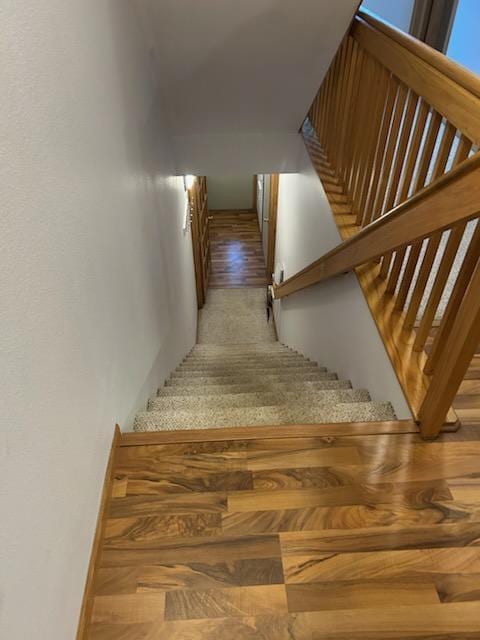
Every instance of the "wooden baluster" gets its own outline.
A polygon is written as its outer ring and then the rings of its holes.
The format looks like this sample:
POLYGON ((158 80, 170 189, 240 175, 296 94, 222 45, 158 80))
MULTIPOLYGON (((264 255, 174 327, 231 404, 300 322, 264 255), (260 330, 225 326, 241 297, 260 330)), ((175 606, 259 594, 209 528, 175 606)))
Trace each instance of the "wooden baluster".
MULTIPOLYGON (((432 110, 430 119, 423 142, 423 147, 418 165, 414 162, 412 179, 413 181, 413 187, 409 187, 412 191, 412 195, 423 187, 431 161, 442 119, 440 114, 432 110)), ((414 245, 410 250, 401 284, 399 290, 395 306, 396 310, 401 310, 404 308, 420 254, 422 249, 423 241, 414 245)))
POLYGON ((325 124, 328 108, 328 89, 329 85, 330 69, 326 75, 322 84, 320 107, 318 115, 318 120, 317 124, 314 128, 318 139, 321 144, 323 144, 324 138, 324 132, 325 124))
POLYGON ((384 211, 384 206, 385 196, 391 173, 393 160, 394 156, 401 124, 403 119, 404 111, 408 90, 404 84, 400 82, 392 122, 388 138, 387 148, 385 154, 383 164, 383 168, 374 208, 373 219, 376 219, 382 215, 384 211))
POLYGON ((338 168, 339 152, 339 143, 343 126, 343 122, 345 111, 345 88, 347 76, 348 62, 348 38, 345 38, 341 46, 339 68, 339 78, 336 105, 336 113, 334 123, 334 137, 335 143, 333 146, 330 159, 333 167, 337 170, 338 168))
POLYGON ((424 368, 424 372, 430 376, 437 368, 442 347, 451 331, 458 309, 478 260, 480 253, 480 224, 478 220, 473 234, 445 310, 438 330, 435 335, 431 350, 424 368))
MULTIPOLYGON (((434 320, 444 289, 446 285, 455 259, 467 225, 466 223, 461 223, 452 228, 437 272, 423 315, 416 333, 416 338, 414 344, 414 350, 421 351, 424 346, 434 320)), ((452 165, 455 166, 468 157, 472 144, 465 136, 462 136, 452 165)))
POLYGON ((372 57, 367 58, 366 78, 363 88, 365 94, 365 98, 362 119, 358 121, 364 123, 360 128, 356 167, 351 186, 351 190, 352 212, 357 215, 357 220, 359 224, 363 218, 363 214, 359 208, 359 199, 361 186, 366 177, 368 152, 369 148, 369 136, 371 139, 371 132, 377 98, 376 90, 378 85, 378 66, 376 62, 372 57))
MULTIPOLYGON (((406 160, 404 173, 402 177, 400 192, 394 205, 396 205, 406 200, 408 196, 421 144, 424 134, 429 111, 429 106, 424 100, 420 98, 414 129, 406 160)), ((398 281, 408 248, 406 247, 396 252, 393 265, 389 275, 386 291, 388 293, 393 293, 396 289, 398 281)), ((416 263, 410 266, 408 273, 406 268, 400 285, 399 294, 395 304, 395 309, 399 310, 403 309, 408 292, 416 263)), ((421 245, 419 243, 417 259, 420 252, 421 245)))
MULTIPOLYGON (((441 240, 442 232, 434 234, 429 238, 412 296, 405 319, 405 327, 409 329, 413 328, 416 320, 419 307, 423 298, 425 287, 428 281, 441 240)), ((442 135, 442 139, 433 171, 432 181, 443 174, 450 153, 456 130, 450 123, 447 123, 442 135)))
POLYGON ((429 111, 429 105, 420 97, 418 108, 412 139, 408 151, 404 174, 402 177, 400 192, 395 204, 399 204, 408 198, 416 164, 417 162, 419 153, 427 122, 429 111))
POLYGON ((326 140, 326 132, 328 129, 328 121, 330 109, 331 94, 333 70, 333 61, 324 80, 325 90, 324 101, 319 128, 316 133, 321 145, 325 150, 326 140))
POLYGON ((346 168, 346 145, 351 124, 354 118, 354 111, 353 107, 354 97, 353 93, 356 69, 357 67, 358 45, 354 39, 350 37, 349 41, 350 45, 350 52, 348 72, 346 85, 345 102, 345 116, 341 133, 339 147, 338 174, 342 176, 346 168))
MULTIPOLYGON (((419 257, 420 256, 423 244, 421 241, 411 246, 408 255, 404 273, 399 287, 395 304, 395 309, 399 311, 403 310, 417 266, 419 257)), ((394 273, 392 277, 394 277, 394 273)))
POLYGON ((425 140, 419 165, 414 181, 413 193, 415 193, 424 186, 427 175, 431 162, 442 120, 441 116, 437 111, 432 111, 431 117, 425 140))
POLYGON ((471 279, 459 306, 449 332, 442 344, 440 353, 438 357, 438 368, 434 373, 419 413, 419 418, 421 433, 424 438, 435 438, 438 434, 477 348, 480 338, 480 259, 477 253, 477 262, 471 279))
POLYGON ((368 195, 363 222, 364 226, 368 224, 372 221, 373 213, 373 209, 376 198, 380 176, 383 166, 383 160, 389 132, 398 86, 398 82, 395 77, 390 75, 388 91, 382 122, 382 126, 375 154, 374 170, 368 195))
POLYGON ((375 156, 381 131, 384 109, 388 94, 390 76, 388 71, 381 65, 377 63, 378 67, 378 87, 376 91, 377 98, 374 110, 372 114, 368 146, 368 154, 366 162, 365 174, 363 182, 360 188, 357 222, 360 226, 364 226, 365 222, 365 210, 368 196, 372 183, 374 168, 375 156))
POLYGON ((416 336, 414 344, 414 350, 418 352, 422 350, 427 339, 445 286, 447 282, 450 271, 456 256, 466 227, 466 223, 461 223, 451 230, 435 279, 418 328, 416 332, 416 336))
POLYGON ((405 116, 403 121, 400 135, 398 141, 398 145, 395 151, 395 156, 394 165, 392 173, 392 178, 387 189, 384 211, 389 211, 392 207, 400 201, 397 197, 402 173, 406 160, 407 148, 412 135, 412 128, 418 104, 418 96, 411 91, 408 96, 405 111, 405 116))
MULTIPOLYGON (((418 101, 418 96, 410 91, 406 103, 405 112, 398 140, 398 144, 395 150, 394 162, 386 192, 385 201, 383 208, 384 212, 391 210, 395 204, 401 176, 405 161, 406 150, 412 133, 412 128, 418 101)), ((383 257, 380 273, 381 277, 386 278, 388 274, 393 254, 391 253, 383 257)))
POLYGON ((334 63, 332 81, 332 90, 328 128, 326 132, 326 148, 325 150, 329 159, 332 155, 333 149, 335 145, 335 124, 337 117, 337 106, 338 92, 341 73, 340 67, 341 61, 341 50, 339 50, 335 58, 334 63))
POLYGON ((315 131, 319 130, 318 129, 319 107, 321 97, 323 84, 317 93, 308 113, 308 117, 315 131))
POLYGON ((324 108, 322 114, 319 131, 317 131, 317 136, 320 142, 323 149, 325 149, 326 139, 326 132, 328 128, 328 121, 330 106, 331 94, 331 90, 333 71, 333 61, 328 71, 324 82, 325 86, 324 108))
POLYGON ((370 61, 370 86, 366 87, 367 93, 367 99, 366 110, 367 116, 363 130, 363 137, 361 141, 361 148, 359 156, 359 162, 352 188, 352 213, 356 214, 357 224, 361 225, 363 218, 363 211, 361 207, 361 200, 364 189, 364 185, 369 182, 369 172, 371 175, 371 164, 370 159, 373 154, 371 148, 375 149, 377 137, 383 111, 383 103, 380 85, 384 71, 382 67, 373 57, 370 61))
POLYGON ((367 93, 366 89, 368 81, 369 71, 369 66, 371 58, 362 51, 361 54, 361 63, 359 83, 356 108, 356 121, 352 133, 351 147, 352 151, 349 171, 345 183, 346 191, 350 198, 358 166, 358 159, 360 151, 362 132, 362 126, 358 126, 364 122, 365 115, 365 107, 367 100, 367 93))
POLYGON ((361 79, 364 60, 364 51, 355 40, 356 52, 352 91, 351 110, 348 127, 346 131, 345 150, 345 160, 344 169, 340 175, 343 185, 347 185, 352 170, 353 160, 353 156, 354 142, 358 127, 358 110, 361 97, 361 79))

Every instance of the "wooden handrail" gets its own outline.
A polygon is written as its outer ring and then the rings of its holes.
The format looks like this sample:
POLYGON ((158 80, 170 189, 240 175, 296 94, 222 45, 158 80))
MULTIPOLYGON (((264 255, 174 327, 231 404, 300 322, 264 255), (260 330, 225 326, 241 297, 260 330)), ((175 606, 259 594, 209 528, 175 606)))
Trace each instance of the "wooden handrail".
POLYGON ((388 253, 423 239, 433 233, 445 230, 457 223, 468 220, 480 213, 480 153, 478 153, 444 176, 382 217, 365 227, 356 235, 336 247, 275 288, 275 298, 279 299, 340 274, 347 272, 363 264, 374 260, 388 253))
POLYGON ((457 83, 465 89, 480 98, 480 79, 477 75, 461 65, 452 60, 423 42, 387 23, 366 8, 360 8, 358 14, 363 20, 383 33, 387 36, 401 45, 436 69, 441 73, 457 83))
POLYGON ((436 436, 442 424, 455 425, 457 417, 450 408, 476 339, 480 341, 480 315, 470 281, 480 288, 480 275, 473 277, 480 253, 480 78, 421 42, 384 23, 366 10, 360 10, 341 44, 301 128, 307 149, 322 182, 344 242, 274 289, 278 299, 332 277, 354 269, 415 420, 419 420, 424 437, 436 436), (431 337, 430 357, 423 351, 431 337), (457 359, 448 373, 448 358, 457 359), (440 319, 439 331, 433 328, 440 319))
POLYGON ((352 35, 362 48, 387 68, 408 87, 423 98, 458 128, 462 130, 475 144, 480 144, 480 122, 478 115, 480 108, 480 98, 475 87, 475 92, 466 88, 461 84, 438 70, 404 45, 393 39, 361 17, 356 17, 352 29, 352 35))

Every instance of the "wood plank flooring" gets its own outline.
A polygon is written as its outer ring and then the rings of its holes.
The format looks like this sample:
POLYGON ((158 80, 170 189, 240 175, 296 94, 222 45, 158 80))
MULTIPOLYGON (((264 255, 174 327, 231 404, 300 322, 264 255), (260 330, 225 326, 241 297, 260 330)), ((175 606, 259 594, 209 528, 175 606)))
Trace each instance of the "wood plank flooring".
POLYGON ((224 212, 209 212, 213 217, 210 222, 211 267, 209 281, 209 288, 261 287, 267 284, 265 263, 257 214, 253 212, 245 212, 228 211, 224 212))
POLYGON ((438 441, 426 443, 413 433, 296 437, 294 425, 289 436, 261 438, 261 426, 257 438, 160 444, 133 444, 132 436, 117 450, 115 475, 95 587, 93 611, 88 633, 89 640, 385 640, 390 639, 457 640, 480 638, 480 434, 445 434, 438 441))

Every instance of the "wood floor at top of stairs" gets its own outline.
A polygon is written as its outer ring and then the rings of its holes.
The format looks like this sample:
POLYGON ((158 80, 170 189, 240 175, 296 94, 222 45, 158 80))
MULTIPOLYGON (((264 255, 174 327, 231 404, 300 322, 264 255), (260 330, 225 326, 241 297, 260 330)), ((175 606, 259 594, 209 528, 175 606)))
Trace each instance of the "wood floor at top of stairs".
POLYGON ((416 433, 378 434, 383 427, 372 424, 350 425, 351 435, 332 434, 329 425, 290 428, 274 427, 221 431, 211 441, 205 431, 183 435, 183 440, 149 442, 166 434, 124 434, 117 450, 106 509, 102 549, 95 575, 92 610, 86 637, 90 640, 187 640, 254 640, 304 640, 308 638, 388 640, 478 639, 480 612, 480 548, 477 544, 480 534, 480 440, 424 443, 416 433))

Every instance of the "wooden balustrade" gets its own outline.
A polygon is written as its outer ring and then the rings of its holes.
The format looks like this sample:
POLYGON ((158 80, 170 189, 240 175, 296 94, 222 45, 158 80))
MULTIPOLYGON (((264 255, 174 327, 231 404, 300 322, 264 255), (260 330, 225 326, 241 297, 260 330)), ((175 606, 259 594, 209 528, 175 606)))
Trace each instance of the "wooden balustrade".
POLYGON ((424 437, 435 437, 444 421, 455 422, 454 414, 447 412, 473 352, 472 345, 480 340, 475 293, 480 300, 478 265, 480 254, 480 153, 480 79, 424 44, 380 21, 366 11, 360 11, 343 41, 311 107, 303 131, 308 151, 322 180, 344 243, 284 282, 275 292, 279 298, 338 274, 356 268, 358 277, 415 418, 420 422, 424 437), (429 358, 423 351, 428 337, 439 323, 429 358), (448 364, 447 356, 459 360, 448 364))

